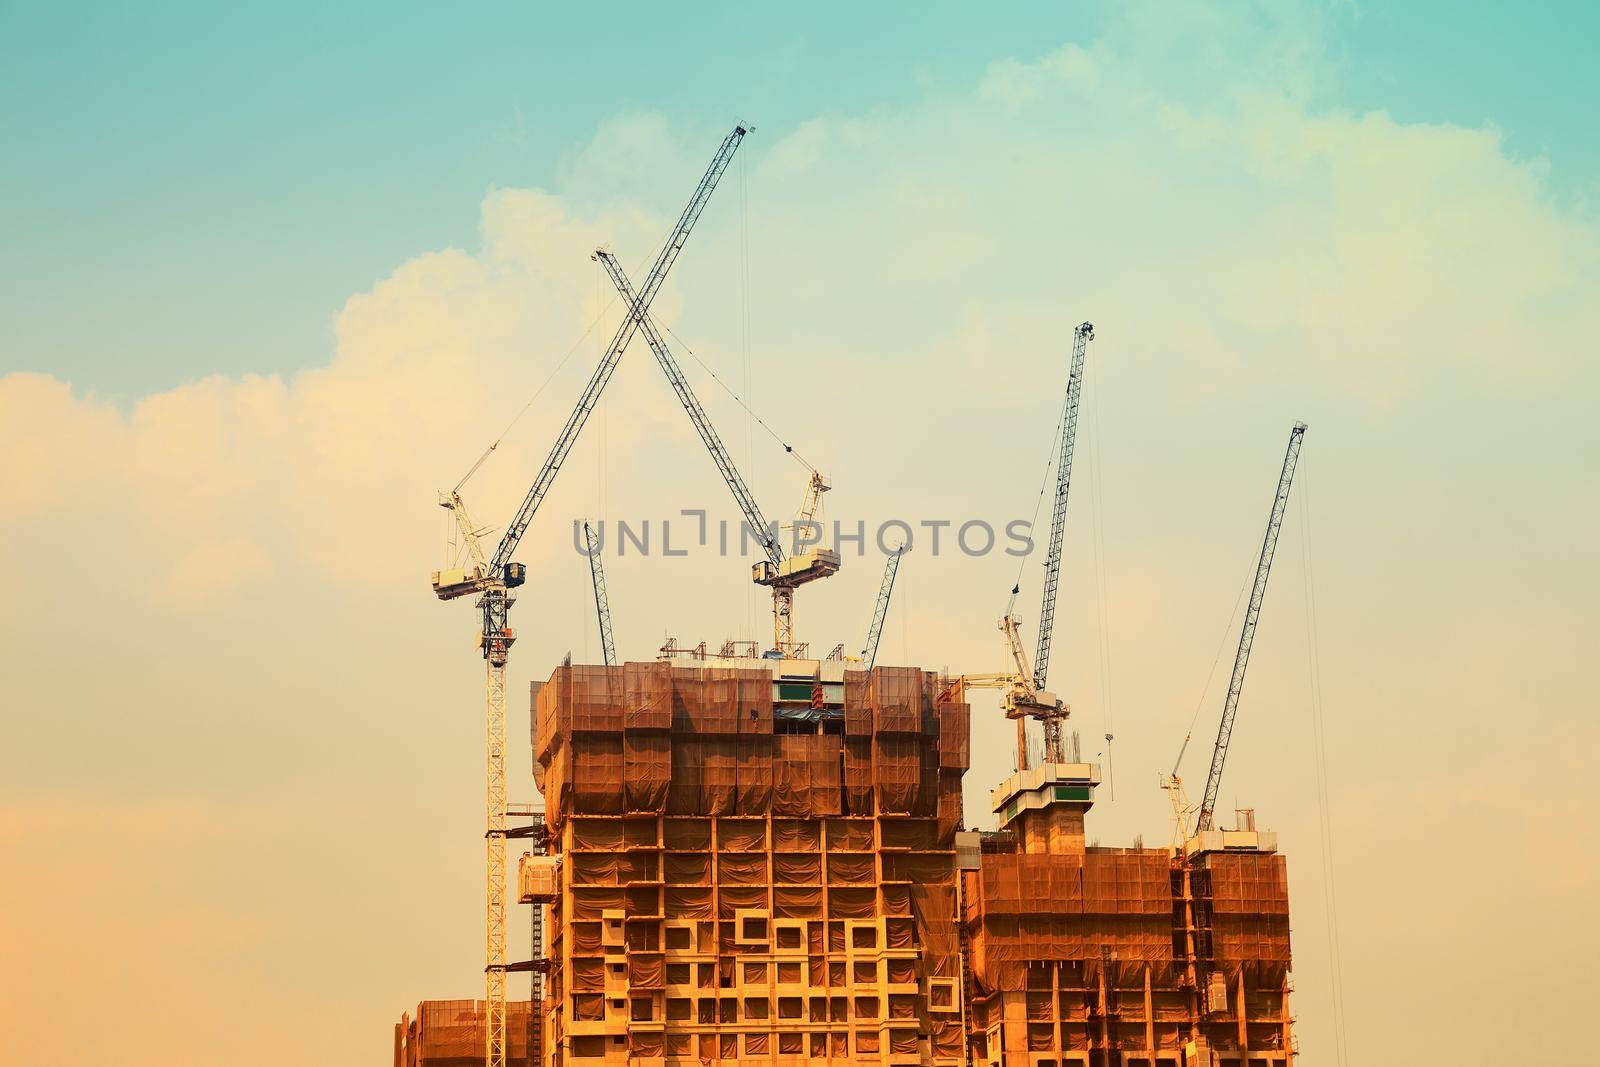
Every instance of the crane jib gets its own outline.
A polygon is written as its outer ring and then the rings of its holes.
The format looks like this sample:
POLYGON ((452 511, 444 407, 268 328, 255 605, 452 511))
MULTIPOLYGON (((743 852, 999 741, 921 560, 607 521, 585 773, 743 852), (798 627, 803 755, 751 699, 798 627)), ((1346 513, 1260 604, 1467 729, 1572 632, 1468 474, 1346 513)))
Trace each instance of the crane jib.
POLYGON ((905 548, 903 544, 891 553, 887 562, 862 655, 867 671, 874 667, 878 648, 900 560, 905 548))
MULTIPOLYGON (((491 561, 491 574, 501 575, 513 556, 533 517, 588 419, 638 324, 637 316, 629 315, 624 320, 595 370, 512 521, 508 525, 491 561)), ((688 236, 747 131, 746 127, 739 125, 725 138, 649 272, 639 292, 637 306, 647 308, 674 263, 688 236)), ((486 629, 493 624, 486 611, 486 629)))
POLYGON ((1053 505, 1049 548, 1046 556, 1044 584, 1033 674, 1034 688, 1040 690, 1046 688, 1062 559, 1064 525, 1070 488, 1087 341, 1093 340, 1093 326, 1085 321, 1075 329, 1073 352, 1070 367, 1066 403, 1063 415, 1056 488, 1053 505))
POLYGON ((612 254, 600 249, 596 254, 607 271, 620 295, 629 302, 631 312, 654 355, 738 504, 750 529, 759 535, 768 560, 776 567, 784 558, 780 543, 770 535, 765 518, 747 485, 667 345, 656 329, 641 298, 635 296, 630 282, 621 266, 612 254))
POLYGON ((1206 831, 1212 828, 1221 775, 1226 760, 1243 683, 1278 538, 1280 533, 1306 426, 1297 422, 1293 426, 1269 517, 1222 714, 1203 799, 1196 824, 1197 831, 1206 831))

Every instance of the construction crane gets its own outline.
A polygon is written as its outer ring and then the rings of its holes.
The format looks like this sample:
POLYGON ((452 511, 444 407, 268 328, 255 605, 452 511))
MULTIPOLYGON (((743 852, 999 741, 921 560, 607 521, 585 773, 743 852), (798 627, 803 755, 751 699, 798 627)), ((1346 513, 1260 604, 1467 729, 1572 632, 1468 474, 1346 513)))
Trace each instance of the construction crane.
POLYGON ((602 548, 599 538, 586 520, 583 525, 587 555, 590 567, 604 664, 609 667, 615 666, 617 661, 609 599, 601 557, 602 548))
POLYGON ((508 622, 513 589, 525 583, 526 567, 511 561, 524 534, 586 423, 651 301, 656 295, 748 129, 740 123, 726 136, 657 256, 616 333, 492 556, 485 559, 479 540, 480 530, 472 525, 460 503, 459 485, 440 501, 453 512, 472 565, 433 573, 434 593, 443 601, 476 594, 481 624, 477 643, 486 664, 486 1039, 486 1067, 506 1067, 505 843, 507 827, 505 783, 505 667, 515 635, 508 622))
MULTIPOLYGON (((1053 627, 1061 569, 1064 527, 1070 486, 1087 343, 1094 338, 1092 323, 1084 322, 1075 329, 1073 351, 1070 366, 1065 410, 1061 426, 1060 447, 1049 544, 1045 562, 1045 574, 1033 671, 1033 685, 1036 690, 1043 690, 1046 685, 1053 634, 1053 627)), ((1064 714, 1046 714, 1042 719, 1046 762, 1057 763, 1065 761, 1062 734, 1064 714)))
MULTIPOLYGON (((1293 425, 1272 503, 1226 695, 1205 789, 1195 824, 1196 833, 1212 829, 1222 773, 1230 744, 1240 696, 1292 483, 1307 426, 1300 421, 1293 425)), ((1189 836, 1187 819, 1190 809, 1178 769, 1189 741, 1186 735, 1173 771, 1163 782, 1173 804, 1176 843, 1180 846, 1189 836)))
POLYGON ((1002 708, 1006 717, 1016 721, 1018 770, 1029 769, 1025 722, 1031 717, 1041 721, 1044 734, 1044 758, 1046 763, 1063 763, 1066 759, 1062 725, 1071 709, 1044 688, 1047 680, 1062 556, 1065 515, 1069 494, 1087 343, 1094 338, 1092 323, 1085 322, 1076 327, 1060 437, 1050 539, 1045 560, 1045 577, 1036 652, 1031 668, 1020 635, 1020 624, 1013 611, 1020 586, 1014 586, 1006 612, 999 623, 1014 670, 995 674, 966 674, 955 680, 962 687, 1003 689, 1002 708))
MULTIPOLYGON (((774 648, 780 655, 792 655, 797 649, 794 634, 793 598, 796 587, 835 574, 841 565, 838 551, 813 545, 786 557, 777 530, 769 525, 697 397, 643 304, 634 297, 631 283, 614 255, 601 248, 595 254, 628 304, 633 317, 743 513, 746 526, 760 544, 767 558, 753 566, 752 580, 773 590, 774 648)), ((822 493, 830 489, 825 479, 813 470, 801 511, 807 522, 813 522, 822 493)))
POLYGON ((900 560, 906 549, 903 544, 889 554, 862 654, 862 659, 867 670, 871 670, 874 666, 883 626, 889 605, 900 560))

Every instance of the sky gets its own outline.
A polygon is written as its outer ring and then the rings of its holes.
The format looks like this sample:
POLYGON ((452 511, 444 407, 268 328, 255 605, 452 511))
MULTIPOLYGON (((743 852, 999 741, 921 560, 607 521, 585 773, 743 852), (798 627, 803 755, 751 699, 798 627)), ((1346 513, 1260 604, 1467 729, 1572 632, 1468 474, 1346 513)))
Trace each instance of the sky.
MULTIPOLYGON (((1157 782, 1192 729, 1186 776, 1202 776, 1238 616, 1290 423, 1311 424, 1223 785, 1224 807, 1254 806, 1289 858, 1302 1063, 1503 1062, 1459 1012, 1490 988, 1529 989, 1516 1039, 1528 1060, 1571 1054, 1591 1000, 1600 823, 1584 783, 1600 731, 1587 714, 1597 591, 1593 338, 1600 335, 1592 10, 1316 5, 897 5, 557 11, 526 5, 80 8, 0 7, 0 198, 0 482, 7 690, 0 769, 0 1025, 25 1063, 347 1063, 386 1057, 391 1023, 418 999, 477 995, 481 978, 481 675, 466 607, 435 603, 425 581, 446 556, 436 495, 504 436, 463 492, 488 525, 510 516, 618 318, 590 252, 603 243, 639 272, 733 122, 754 124, 654 308, 682 344, 686 370, 770 516, 798 506, 806 474, 745 409, 831 476, 830 521, 993 522, 1032 516, 1059 406, 1073 325, 1094 321, 1051 682, 1072 705, 1086 752, 1113 775, 1089 821, 1104 844, 1165 840, 1170 816, 1157 782)), ((732 502, 648 354, 634 346, 528 534, 510 689, 514 739, 527 687, 563 657, 598 659, 587 569, 570 546, 574 518, 660 522, 692 507, 733 520, 732 502)), ((934 551, 924 538, 903 562, 879 661, 962 671, 999 670, 997 619, 1020 573, 1025 627, 1037 618, 1038 561, 934 551)), ((607 557, 621 654, 647 660, 662 642, 761 637, 766 612, 739 559, 607 557)), ((860 642, 883 562, 872 546, 798 599, 799 635, 822 647, 860 642)), ((1010 769, 1007 731, 975 729, 968 822, 987 826, 986 790, 1010 769)), ((532 799, 527 750, 513 751, 512 799, 532 799)))

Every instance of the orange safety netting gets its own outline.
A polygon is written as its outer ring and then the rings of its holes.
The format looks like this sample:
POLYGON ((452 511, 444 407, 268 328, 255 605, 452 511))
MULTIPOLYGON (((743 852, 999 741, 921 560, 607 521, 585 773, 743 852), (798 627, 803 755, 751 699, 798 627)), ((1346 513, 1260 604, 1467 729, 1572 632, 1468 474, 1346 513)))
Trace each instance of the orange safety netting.
POLYGON ((873 784, 876 788, 880 812, 910 814, 918 794, 918 787, 921 781, 921 758, 918 738, 879 734, 873 736, 872 761, 873 784))
POLYGON ((723 885, 718 889, 719 918, 733 919, 737 910, 764 910, 767 902, 767 888, 759 885, 723 885))
POLYGON ((721 884, 753 885, 769 883, 769 876, 765 853, 724 853, 717 854, 717 878, 721 884))
POLYGON ((706 819, 668 818, 664 824, 664 848, 680 850, 704 850, 710 847, 710 821, 706 819))
MULTIPOLYGON (((774 819, 773 824, 773 848, 780 851, 813 852, 820 850, 821 844, 821 823, 814 820, 788 819, 774 819)), ((834 763, 838 764, 838 751, 836 747, 834 754, 834 763)))
MULTIPOLYGON (((456 1000, 452 1001, 425 1001, 418 1005, 416 1019, 404 1014, 396 1028, 394 1056, 395 1067, 420 1067, 467 1062, 474 1057, 481 1061, 484 1049, 487 1006, 484 1001, 456 1000)), ((508 1059, 518 1060, 527 1057, 527 1037, 530 1021, 530 1004, 526 1001, 507 1001, 506 1008, 508 1059)))
POLYGON ((827 842, 830 851, 867 851, 873 849, 874 835, 874 822, 869 819, 851 819, 842 818, 828 820, 826 824, 827 842))
POLYGON ((947 702, 939 707, 939 728, 938 739, 940 768, 946 770, 966 770, 970 765, 970 706, 965 703, 947 702))
POLYGON ((742 852, 761 850, 765 847, 766 830, 764 821, 754 819, 721 819, 716 823, 717 842, 719 850, 742 852))
POLYGON ((874 855, 870 853, 832 853, 827 856, 827 877, 830 884, 866 884, 876 881, 876 864, 874 855))
POLYGON ((927 819, 896 819, 884 819, 881 824, 881 844, 884 849, 900 849, 927 850, 931 848, 935 833, 933 824, 927 819))
POLYGON ((679 919, 709 919, 713 918, 712 893, 710 888, 670 886, 664 888, 664 905, 668 916, 679 919))
POLYGON ((629 952, 627 956, 628 980, 632 986, 640 988, 663 988, 665 984, 664 975, 664 957, 659 953, 643 953, 629 952))
POLYGON ((670 734, 637 732, 631 729, 624 734, 623 752, 624 802, 626 810, 635 812, 644 811, 660 811, 666 798, 672 770, 672 739, 670 734))
POLYGON ((1164 853, 1152 851, 1133 851, 1089 850, 1084 858, 1083 881, 1084 912, 1100 914, 1170 914, 1172 901, 1170 861, 1164 853))
POLYGON ((774 908, 776 916, 782 918, 817 918, 821 916, 822 906, 822 891, 820 887, 779 885, 774 888, 774 908))
POLYGON ((775 853, 774 858, 774 880, 779 883, 802 884, 815 884, 821 882, 821 855, 817 853, 775 853))
POLYGON ((952 977, 958 973, 958 948, 956 924, 955 894, 953 885, 916 884, 912 886, 912 903, 918 938, 923 948, 923 959, 927 974, 934 977, 952 977))
POLYGON ((885 881, 907 881, 918 884, 952 884, 954 877, 954 869, 948 853, 883 853, 883 877, 885 881))
POLYGON ((1276 854, 1235 854, 1219 853, 1207 857, 1206 866, 1211 871, 1211 899, 1215 912, 1260 915, 1288 915, 1286 864, 1284 857, 1276 854))
POLYGON ((874 733, 919 734, 923 732, 923 705, 925 694, 922 672, 916 668, 876 667, 871 673, 868 697, 872 711, 874 733))
POLYGON ((687 884, 706 884, 710 882, 711 856, 705 852, 673 852, 665 854, 663 879, 668 883, 687 884))

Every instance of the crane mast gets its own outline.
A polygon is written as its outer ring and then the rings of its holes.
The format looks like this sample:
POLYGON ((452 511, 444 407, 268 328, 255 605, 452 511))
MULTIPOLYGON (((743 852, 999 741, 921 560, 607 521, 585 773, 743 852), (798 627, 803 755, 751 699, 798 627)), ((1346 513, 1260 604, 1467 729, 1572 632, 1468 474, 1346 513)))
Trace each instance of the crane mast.
MULTIPOLYGON (((518 545, 602 394, 648 305, 661 286, 748 129, 740 123, 727 135, 667 238, 623 320, 493 554, 484 564, 479 549, 470 570, 435 572, 432 585, 439 599, 449 600, 476 593, 481 625, 478 641, 486 666, 486 876, 485 911, 486 1001, 486 1067, 506 1067, 506 1021, 505 846, 507 831, 505 768, 505 667, 515 635, 508 623, 512 589, 525 583, 524 565, 511 562, 518 545)), ((458 523, 470 542, 475 538, 454 493, 450 494, 458 523)))
MULTIPOLYGON (((1049 546, 1045 561, 1045 574, 1036 651, 1032 676, 1035 690, 1043 690, 1046 685, 1053 633, 1053 625, 1061 569, 1064 528, 1071 478, 1087 342, 1093 339, 1093 325, 1085 321, 1076 328, 1061 435, 1049 546)), ((1046 762, 1063 762, 1062 723, 1063 715, 1048 715, 1043 717, 1046 762)))
POLYGON ((590 567, 604 664, 609 667, 616 665, 617 660, 609 599, 601 557, 602 547, 598 537, 587 521, 583 525, 587 554, 590 567))
MULTIPOLYGON (((770 526, 684 374, 652 320, 643 302, 633 296, 632 284, 617 259, 602 248, 594 254, 607 271, 619 293, 629 302, 633 317, 740 508, 747 528, 761 545, 766 559, 753 567, 753 581, 773 588, 774 646, 780 653, 789 654, 796 649, 793 633, 793 596, 795 587, 836 572, 840 563, 837 551, 814 547, 787 558, 774 528, 770 526)), ((813 472, 803 510, 814 516, 820 494, 829 488, 821 476, 813 472)))
POLYGON ((866 669, 870 671, 874 666, 882 631, 901 557, 905 551, 905 545, 900 545, 889 555, 862 654, 866 669))
POLYGON ((1307 425, 1297 421, 1292 428, 1278 483, 1272 504, 1232 671, 1196 828, 1199 833, 1212 828, 1222 772, 1228 751, 1245 674, 1294 475, 1307 425))

